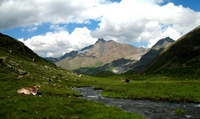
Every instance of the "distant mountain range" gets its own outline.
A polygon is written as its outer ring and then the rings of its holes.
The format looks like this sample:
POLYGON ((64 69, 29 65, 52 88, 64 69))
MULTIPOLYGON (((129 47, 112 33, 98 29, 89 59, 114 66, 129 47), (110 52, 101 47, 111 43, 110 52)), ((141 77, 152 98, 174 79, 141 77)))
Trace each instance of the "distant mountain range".
POLYGON ((72 51, 58 58, 45 58, 48 60, 56 64, 57 65, 66 69, 75 71, 75 72, 89 75, 93 75, 97 74, 101 72, 110 72, 118 74, 129 72, 137 72, 143 69, 150 62, 161 52, 169 45, 173 42, 175 41, 168 37, 163 39, 162 39, 155 44, 151 49, 147 49, 142 47, 138 48, 134 46, 131 45, 118 43, 114 41, 110 40, 111 41, 106 41, 102 38, 98 39, 98 40, 95 44, 84 48, 79 51, 72 51))
POLYGON ((92 45, 88 45, 90 46, 87 46, 82 49, 78 51, 74 51, 74 50, 68 53, 65 53, 64 55, 57 58, 49 57, 45 57, 44 59, 48 60, 53 63, 55 64, 55 63, 59 62, 59 61, 64 59, 68 57, 73 58, 80 54, 84 53, 89 49, 94 46, 92 45))
POLYGON ((118 43, 114 41, 110 40, 111 41, 105 41, 105 40, 101 38, 93 45, 89 45, 91 46, 86 47, 79 51, 73 51, 71 52, 64 55, 64 56, 68 56, 59 61, 55 64, 69 70, 73 70, 79 73, 90 74, 88 75, 93 75, 99 72, 106 71, 112 71, 112 68, 119 65, 126 63, 130 61, 138 61, 142 55, 143 55, 149 50, 142 47, 138 48, 131 45, 118 43), (73 52, 74 55, 70 55, 68 54, 73 54, 71 53, 73 52))
MULTIPOLYGON (((198 77, 200 70, 200 32, 200 25, 198 27, 189 32, 174 42, 171 38, 168 37, 160 40, 150 49, 146 49, 142 47, 138 48, 131 45, 118 43, 112 40, 106 41, 101 38, 93 45, 86 47, 79 51, 74 51, 67 53, 61 57, 57 58, 46 58, 60 66, 69 70, 72 70, 76 72, 90 75, 94 75, 98 74, 102 72, 107 72, 120 74, 121 73, 131 73, 135 72, 159 74, 171 76, 176 76, 193 78, 198 77)), ((0 65, 2 65, 2 72, 5 69, 9 69, 8 72, 13 73, 13 66, 14 68, 14 72, 19 73, 25 73, 20 69, 24 68, 20 65, 27 65, 34 66, 36 69, 38 65, 44 66, 42 65, 56 66, 43 59, 31 50, 21 42, 9 36, 0 33, 0 50, 1 54, 0 61, 0 65), (15 58, 17 62, 19 62, 22 64, 15 63, 14 59, 10 60, 9 58, 15 58), (21 62, 21 60, 28 62, 35 62, 30 64, 21 62)), ((24 70, 31 70, 35 71, 35 69, 29 68, 24 70)))

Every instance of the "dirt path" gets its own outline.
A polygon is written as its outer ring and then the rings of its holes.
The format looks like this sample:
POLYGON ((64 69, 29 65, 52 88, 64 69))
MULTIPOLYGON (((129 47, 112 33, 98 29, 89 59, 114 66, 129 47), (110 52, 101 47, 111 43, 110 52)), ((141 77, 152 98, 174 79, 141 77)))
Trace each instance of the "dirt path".
POLYGON ((82 96, 81 98, 87 99, 89 100, 101 102, 106 105, 119 107, 125 111, 137 113, 144 116, 147 119, 200 119, 200 104, 188 103, 181 103, 161 102, 155 102, 140 100, 121 99, 117 99, 104 97, 101 95, 102 90, 94 90, 93 87, 83 87, 81 88, 74 88, 74 90, 78 91, 82 96), (180 115, 174 114, 174 110, 179 109, 179 108, 183 110, 184 110, 184 114, 180 115))

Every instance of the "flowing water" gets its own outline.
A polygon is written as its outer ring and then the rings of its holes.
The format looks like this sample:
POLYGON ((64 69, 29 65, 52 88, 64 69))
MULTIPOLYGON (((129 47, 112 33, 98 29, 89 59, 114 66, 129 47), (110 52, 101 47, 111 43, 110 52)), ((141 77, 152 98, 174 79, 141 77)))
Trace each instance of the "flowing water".
POLYGON ((94 87, 83 87, 79 88, 72 88, 75 90, 79 92, 82 96, 81 98, 88 99, 86 100, 91 100, 97 102, 101 102, 106 105, 111 106, 115 106, 120 108, 124 110, 125 111, 130 112, 137 113, 143 116, 147 119, 200 119, 200 104, 192 103, 182 103, 162 102, 155 102, 143 100, 139 100, 123 99, 119 99, 103 97, 101 94, 102 90, 95 90, 94 87), (179 109, 184 110, 184 114, 176 114, 175 115, 174 110, 179 109))

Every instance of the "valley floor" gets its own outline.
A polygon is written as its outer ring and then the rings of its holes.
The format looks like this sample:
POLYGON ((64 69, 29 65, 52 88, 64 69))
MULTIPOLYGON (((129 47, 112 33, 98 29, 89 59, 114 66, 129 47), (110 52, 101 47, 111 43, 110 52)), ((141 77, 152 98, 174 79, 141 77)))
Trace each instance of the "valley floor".
POLYGON ((102 90, 95 90, 94 87, 84 87, 80 88, 72 88, 82 94, 82 98, 90 100, 97 102, 101 102, 106 105, 119 107, 120 108, 124 110, 129 112, 136 113, 143 115, 146 119, 154 119, 158 118, 167 119, 176 119, 180 118, 184 119, 189 118, 198 119, 200 116, 200 112, 199 114, 200 108, 200 104, 190 103, 184 103, 160 102, 156 102, 144 100, 139 100, 123 99, 111 98, 103 97, 101 94, 102 90), (180 112, 175 112, 178 111, 180 112))

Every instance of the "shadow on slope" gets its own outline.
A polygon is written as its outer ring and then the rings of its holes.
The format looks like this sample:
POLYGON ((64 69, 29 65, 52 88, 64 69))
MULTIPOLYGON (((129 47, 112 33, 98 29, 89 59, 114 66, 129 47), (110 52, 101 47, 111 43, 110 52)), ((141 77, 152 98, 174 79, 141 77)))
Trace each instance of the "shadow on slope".
POLYGON ((102 72, 111 72, 109 73, 113 74, 112 71, 113 68, 122 64, 125 64, 131 61, 132 60, 122 58, 117 60, 116 60, 99 67, 82 67, 78 69, 74 70, 73 71, 77 73, 89 75, 96 75, 102 72))
POLYGON ((164 71, 169 73, 170 74, 176 75, 177 73, 183 76, 186 75, 194 76, 199 75, 200 75, 200 68, 199 70, 200 64, 200 45, 199 47, 200 41, 200 26, 198 27, 186 34, 180 38, 178 40, 165 50, 148 65, 143 71, 144 72, 159 72, 164 71))

